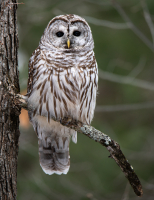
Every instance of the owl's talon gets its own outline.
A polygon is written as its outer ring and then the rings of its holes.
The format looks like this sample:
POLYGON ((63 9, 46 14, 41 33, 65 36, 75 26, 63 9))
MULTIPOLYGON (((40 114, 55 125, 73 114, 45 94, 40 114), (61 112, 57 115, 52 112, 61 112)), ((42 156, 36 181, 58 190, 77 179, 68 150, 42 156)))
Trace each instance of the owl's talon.
POLYGON ((67 121, 66 125, 69 125, 71 123, 72 119, 70 118, 68 118, 67 121))
POLYGON ((66 126, 70 124, 72 121, 72 119, 70 118, 65 117, 63 118, 64 119, 60 118, 60 122, 62 125, 66 125, 66 126))

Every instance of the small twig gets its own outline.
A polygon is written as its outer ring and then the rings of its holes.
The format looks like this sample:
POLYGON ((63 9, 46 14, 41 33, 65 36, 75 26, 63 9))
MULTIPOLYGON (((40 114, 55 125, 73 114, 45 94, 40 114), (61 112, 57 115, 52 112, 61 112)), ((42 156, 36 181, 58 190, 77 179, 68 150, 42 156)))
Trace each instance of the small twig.
POLYGON ((128 76, 124 76, 115 74, 105 71, 99 69, 99 76, 101 79, 108 80, 114 82, 125 84, 126 84, 138 87, 144 89, 152 90, 153 92, 154 88, 154 83, 153 83, 146 81, 142 80, 132 77, 128 76))
POLYGON ((154 108, 154 101, 152 102, 140 103, 128 104, 112 105, 96 106, 95 112, 113 112, 126 111, 130 111, 134 110, 145 109, 154 108))
POLYGON ((151 34, 153 42, 154 45, 154 25, 149 12, 147 5, 145 1, 146 0, 142 0, 141 2, 142 6, 145 19, 149 27, 151 34))
POLYGON ((129 27, 127 23, 119 23, 113 22, 106 20, 102 20, 98 19, 88 16, 83 16, 86 20, 88 22, 95 25, 102 26, 114 29, 129 29, 129 27))
POLYGON ((26 4, 22 2, 20 3, 9 3, 9 5, 11 5, 18 4, 16 5, 21 4, 26 4))
POLYGON ((9 5, 13 5, 17 4, 15 5, 22 4, 26 4, 22 2, 20 3, 9 3, 9 0, 4 4, 4 2, 1 3, 0 1, 0 6, 3 7, 4 5, 4 8, 0 10, 2 10, 0 17, 0 21, 5 21, 2 19, 1 18, 3 15, 4 10, 8 7, 11 9, 9 6, 9 5))
POLYGON ((104 1, 99 1, 87 0, 83 0, 86 2, 95 4, 103 6, 107 6, 111 4, 110 3, 109 1, 103 2, 104 1))
POLYGON ((154 52, 154 46, 152 42, 136 27, 130 19, 126 13, 123 9, 117 2, 116 0, 112 0, 112 4, 114 7, 122 17, 126 23, 127 23, 129 27, 142 41, 154 52))
MULTIPOLYGON (((128 180, 137 196, 141 196, 143 194, 142 187, 140 181, 134 171, 132 166, 129 164, 121 150, 119 144, 113 140, 107 135, 106 135, 93 127, 76 120, 72 119, 73 120, 68 122, 68 118, 66 117, 60 120, 58 120, 53 117, 52 119, 56 121, 58 121, 63 125, 71 128, 81 133, 82 133, 92 139, 104 146, 105 146, 110 153, 110 157, 114 159, 123 172, 125 176, 128 180)), ((22 107, 28 110, 35 110, 35 108, 27 103, 27 98, 26 96, 18 95, 20 94, 16 95, 14 93, 14 104, 17 106, 22 107)), ((11 95, 13 95, 12 92, 11 95)))
POLYGON ((129 200, 129 193, 130 187, 128 183, 127 182, 126 186, 123 196, 121 200, 129 200))
POLYGON ((145 57, 141 57, 138 64, 137 63, 136 68, 135 66, 131 72, 130 72, 128 76, 132 77, 136 78, 135 77, 139 75, 139 72, 140 74, 143 69, 144 69, 146 62, 146 58, 145 57))

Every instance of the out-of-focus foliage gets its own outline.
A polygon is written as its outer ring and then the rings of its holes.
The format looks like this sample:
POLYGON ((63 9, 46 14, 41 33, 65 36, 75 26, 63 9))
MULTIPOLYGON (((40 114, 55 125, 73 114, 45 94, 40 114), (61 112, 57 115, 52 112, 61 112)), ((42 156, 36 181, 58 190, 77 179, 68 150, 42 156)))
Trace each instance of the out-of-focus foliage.
MULTIPOLYGON (((154 144, 153 146, 154 137, 154 58, 153 54, 154 50, 153 42, 154 34, 154 0, 143 1, 137 0, 124 1, 96 0, 43 0, 24 0, 25 5, 18 5, 19 36, 20 45, 19 52, 19 59, 20 79, 21 89, 25 90, 28 74, 28 60, 33 51, 37 47, 41 36, 49 20, 55 16, 61 14, 71 13, 79 15, 87 19, 91 27, 95 43, 95 52, 100 72, 103 76, 99 77, 99 90, 97 100, 97 107, 92 125, 105 133, 118 142, 127 158, 134 168, 142 183, 144 195, 139 199, 144 200, 152 200, 154 196, 154 144), (125 21, 125 14, 131 22, 125 21), (131 84, 125 84, 126 81, 131 84), (119 14, 124 12, 124 15, 119 14)), ((97 200, 108 200, 112 199, 117 200, 134 200, 138 199, 133 192, 126 179, 120 169, 112 159, 108 158, 109 154, 105 148, 84 136, 78 133, 78 144, 70 143, 71 168, 68 174, 59 176, 55 175, 50 176, 45 174, 39 165, 37 138, 32 128, 27 129, 21 125, 21 133, 19 147, 18 172, 18 200, 24 200, 28 199, 47 200, 51 199, 60 200, 79 199, 84 200, 88 199, 97 200)))

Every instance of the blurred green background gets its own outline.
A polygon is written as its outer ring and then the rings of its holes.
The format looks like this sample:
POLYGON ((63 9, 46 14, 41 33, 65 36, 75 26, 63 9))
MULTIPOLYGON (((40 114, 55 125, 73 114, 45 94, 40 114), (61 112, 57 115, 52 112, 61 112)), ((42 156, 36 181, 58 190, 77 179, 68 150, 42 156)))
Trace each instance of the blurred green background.
MULTIPOLYGON (((88 22, 91 27, 95 44, 95 53, 100 73, 97 103, 94 119, 91 125, 108 135, 119 143, 123 152, 134 168, 142 183, 144 195, 139 199, 144 200, 154 200, 154 194, 154 107, 154 44, 154 0, 149 0, 145 1, 137 0, 122 1, 96 0, 23 0, 24 4, 18 5, 18 16, 19 38, 20 45, 19 50, 19 64, 21 92, 24 93, 26 89, 28 74, 28 61, 32 53, 37 46, 45 28, 50 20, 56 15, 73 13, 84 17, 88 22)), ((19 145, 18 174, 18 200, 29 200, 33 199, 42 200, 89 200, 136 200, 138 199, 120 169, 116 164, 113 159, 107 157, 110 155, 104 147, 81 134, 78 134, 78 144, 70 143, 71 166, 68 175, 46 175, 42 170, 39 164, 37 137, 32 128, 28 123, 25 111, 21 118, 21 133, 19 145)))

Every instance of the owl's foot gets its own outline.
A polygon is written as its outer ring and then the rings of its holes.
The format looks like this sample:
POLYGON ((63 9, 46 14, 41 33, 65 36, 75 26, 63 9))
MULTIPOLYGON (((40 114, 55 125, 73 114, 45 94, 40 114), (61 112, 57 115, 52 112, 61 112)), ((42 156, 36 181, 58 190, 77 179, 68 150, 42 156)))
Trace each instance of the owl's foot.
POLYGON ((72 125, 72 118, 66 117, 62 118, 61 117, 60 122, 63 126, 64 125, 69 126, 67 125, 72 125))

